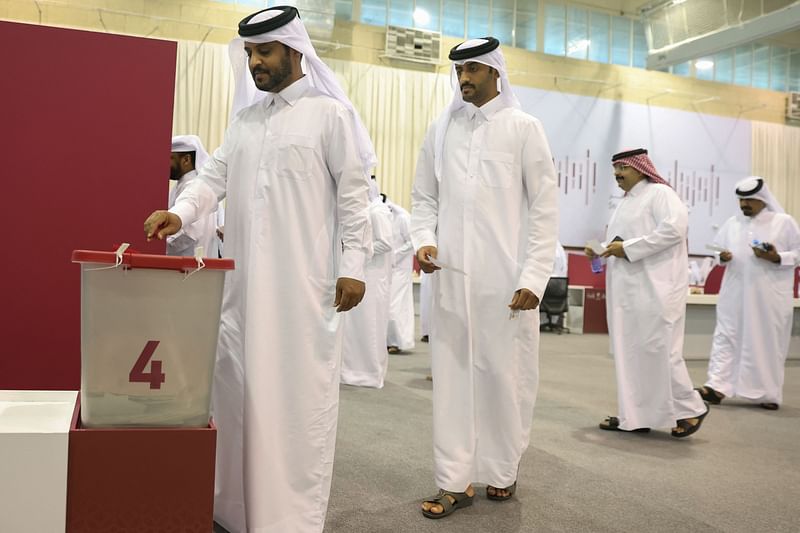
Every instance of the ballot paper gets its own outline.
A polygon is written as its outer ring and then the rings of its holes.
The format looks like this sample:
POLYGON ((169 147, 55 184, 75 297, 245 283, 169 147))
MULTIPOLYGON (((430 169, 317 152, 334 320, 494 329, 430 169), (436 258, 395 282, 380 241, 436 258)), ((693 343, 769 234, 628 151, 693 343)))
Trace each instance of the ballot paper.
POLYGON ((596 255, 600 255, 607 250, 597 239, 592 239, 587 242, 587 246, 592 249, 592 250, 596 255))
POLYGON ((449 270, 454 272, 459 273, 465 276, 468 275, 464 271, 441 261, 439 259, 428 256, 428 260, 433 264, 438 267, 445 270, 449 270))
POLYGON ((724 247, 713 244, 706 244, 705 247, 707 249, 716 252, 723 252, 727 250, 724 247))

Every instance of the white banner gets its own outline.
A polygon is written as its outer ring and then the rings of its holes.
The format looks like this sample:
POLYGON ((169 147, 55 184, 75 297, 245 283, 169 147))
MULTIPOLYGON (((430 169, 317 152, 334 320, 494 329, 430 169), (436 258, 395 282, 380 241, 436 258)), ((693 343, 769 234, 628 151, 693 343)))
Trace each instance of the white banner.
POLYGON ((705 245, 712 241, 720 224, 739 210, 734 191, 735 182, 751 174, 751 125, 748 121, 643 105, 515 86, 514 90, 525 110, 542 121, 550 143, 559 178, 560 198, 560 240, 566 246, 583 247, 590 238, 604 239, 605 226, 623 191, 616 186, 611 165, 611 157, 614 153, 635 148, 646 148, 660 174, 674 187, 690 210, 689 250, 691 254, 710 255, 705 245))

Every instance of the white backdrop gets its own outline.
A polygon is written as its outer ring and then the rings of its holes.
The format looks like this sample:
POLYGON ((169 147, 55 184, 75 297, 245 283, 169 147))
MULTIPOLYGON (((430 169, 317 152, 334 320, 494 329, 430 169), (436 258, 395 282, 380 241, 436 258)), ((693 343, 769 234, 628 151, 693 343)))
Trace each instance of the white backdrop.
POLYGON ((736 181, 749 175, 751 167, 751 123, 747 121, 556 92, 520 87, 514 87, 524 109, 542 121, 549 139, 559 177, 561 218, 560 239, 565 246, 582 246, 591 238, 602 238, 610 215, 622 193, 614 180, 610 160, 613 153, 640 147, 647 148, 659 172, 678 191, 690 210, 689 249, 692 254, 707 255, 706 244, 711 242, 719 225, 739 210, 733 188, 736 181))

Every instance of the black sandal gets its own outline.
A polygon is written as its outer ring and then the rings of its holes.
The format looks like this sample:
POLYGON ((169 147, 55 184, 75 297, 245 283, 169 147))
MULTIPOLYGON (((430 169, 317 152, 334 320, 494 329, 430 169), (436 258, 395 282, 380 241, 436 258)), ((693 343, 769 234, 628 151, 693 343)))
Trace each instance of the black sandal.
POLYGON ((632 432, 645 433, 650 432, 650 428, 639 428, 631 430, 626 430, 619 428, 619 418, 615 416, 608 416, 604 421, 599 424, 599 428, 603 430, 611 431, 632 432))
POLYGON ((708 386, 703 386, 695 389, 699 394, 703 400, 711 404, 719 405, 725 396, 708 386))
POLYGON ((450 515, 458 509, 471 506, 473 502, 474 496, 470 496, 465 493, 456 493, 440 489, 437 495, 423 500, 423 503, 429 503, 441 505, 444 510, 440 513, 435 513, 429 510, 422 509, 422 514, 426 517, 432 519, 438 519, 450 515))
POLYGON ((710 411, 710 409, 706 403, 706 412, 699 416, 686 419, 682 419, 677 421, 678 428, 682 428, 685 431, 679 432, 674 429, 670 432, 673 437, 680 438, 688 437, 700 429, 701 424, 710 411), (698 423, 694 424, 689 423, 688 421, 696 418, 698 423))
POLYGON ((506 501, 510 499, 514 494, 516 490, 517 482, 515 481, 511 486, 504 488, 498 488, 487 484, 486 493, 487 499, 497 501, 506 501), (495 491, 506 491, 508 494, 504 496, 500 496, 495 493, 494 496, 488 492, 490 487, 495 489, 495 491))
POLYGON ((779 404, 771 402, 767 402, 769 403, 761 403, 760 406, 761 407, 768 410, 778 410, 779 408, 779 404))

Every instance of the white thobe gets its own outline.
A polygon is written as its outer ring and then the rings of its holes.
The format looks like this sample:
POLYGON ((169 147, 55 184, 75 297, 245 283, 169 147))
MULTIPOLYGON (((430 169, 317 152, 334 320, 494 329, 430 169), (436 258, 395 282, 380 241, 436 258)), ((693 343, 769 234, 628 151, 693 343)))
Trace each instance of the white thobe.
POLYGON ((349 385, 382 388, 388 367, 388 356, 386 338, 389 315, 389 302, 392 273, 392 216, 389 208, 379 197, 371 202, 369 209, 372 226, 373 244, 373 255, 365 268, 366 292, 361 302, 343 318, 343 340, 341 382, 349 385))
POLYGON ((618 395, 618 415, 621 429, 676 427, 676 420, 695 417, 704 413, 706 408, 698 393, 694 389, 683 358, 684 327, 688 286, 688 259, 687 248, 688 210, 676 193, 667 185, 652 183, 643 178, 622 198, 608 225, 606 245, 616 237, 622 238, 627 259, 614 257, 608 258, 606 280, 606 301, 609 332, 615 361, 618 395))
POLYGON ((568 258, 565 250, 561 243, 557 241, 556 243, 554 263, 552 277, 568 277, 568 258))
POLYGON ((558 222, 557 190, 551 153, 540 122, 517 108, 505 106, 498 97, 478 108, 470 103, 452 114, 446 134, 440 181, 434 173, 434 125, 428 132, 419 157, 413 193, 412 232, 415 247, 437 246, 440 261, 467 273, 467 277, 448 268, 434 272, 430 343, 432 356, 434 460, 437 487, 461 493, 472 481, 505 488, 515 482, 521 457, 528 445, 538 381, 539 310, 527 311, 512 319, 508 307, 517 289, 527 288, 541 299, 552 270, 558 222))
POLYGON ((731 261, 727 261, 716 311, 717 319, 709 362, 707 386, 730 397, 735 396, 764 403, 782 403, 785 360, 788 352, 793 320, 794 269, 800 261, 800 230, 791 215, 777 213, 764 209, 754 217, 747 217, 742 214, 729 218, 720 229, 714 243, 733 253, 731 261), (755 256, 749 245, 755 239, 773 244, 780 255, 781 263, 773 263, 755 256))
MULTIPOLYGON (((189 225, 184 225, 178 233, 167 237, 166 254, 172 256, 194 256, 196 247, 203 246, 203 257, 218 258, 218 252, 216 229, 216 222, 217 214, 213 212, 207 216, 202 217, 189 225)), ((183 175, 175 184, 169 192, 168 208, 173 208, 176 200, 191 181, 199 175, 195 169, 183 175)))
POLYGON ((389 321, 387 333, 387 346, 395 346, 402 350, 410 350, 414 348, 414 315, 413 282, 412 278, 414 249, 410 233, 410 216, 407 211, 400 206, 391 202, 387 202, 393 217, 393 252, 394 256, 392 270, 391 295, 389 311, 389 321))
POLYGON ((363 270, 371 245, 368 211, 368 178, 362 168, 352 130, 352 115, 342 104, 314 89, 306 77, 240 112, 227 131, 225 140, 172 210, 188 223, 211 212, 219 199, 226 196, 225 254, 235 260, 236 269, 227 275, 222 308, 219 346, 212 399, 218 429, 215 519, 232 532, 320 532, 323 528, 330 488, 338 408, 341 339, 339 317, 333 306, 337 276, 364 280, 363 270))
POLYGON ((432 298, 432 275, 420 271, 419 304, 420 326, 420 336, 430 336, 430 318, 432 298))

